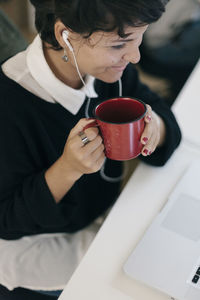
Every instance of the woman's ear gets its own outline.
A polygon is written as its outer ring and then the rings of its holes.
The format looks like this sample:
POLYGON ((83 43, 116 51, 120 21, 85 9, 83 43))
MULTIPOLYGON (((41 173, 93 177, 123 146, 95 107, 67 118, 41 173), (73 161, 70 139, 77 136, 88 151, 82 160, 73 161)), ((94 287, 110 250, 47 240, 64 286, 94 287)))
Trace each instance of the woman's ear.
POLYGON ((54 26, 54 31, 55 37, 57 41, 62 48, 66 47, 66 44, 64 40, 63 41, 63 37, 62 34, 64 30, 68 30, 66 31, 70 32, 70 29, 65 26, 61 21, 57 21, 54 26))
POLYGON ((81 37, 80 34, 74 32, 69 28, 64 25, 61 21, 57 21, 54 26, 54 31, 55 37, 57 41, 62 48, 66 48, 66 46, 71 51, 73 51, 74 46, 77 45, 78 42, 80 46, 81 37), (63 36, 63 32, 65 31, 65 36, 63 36))

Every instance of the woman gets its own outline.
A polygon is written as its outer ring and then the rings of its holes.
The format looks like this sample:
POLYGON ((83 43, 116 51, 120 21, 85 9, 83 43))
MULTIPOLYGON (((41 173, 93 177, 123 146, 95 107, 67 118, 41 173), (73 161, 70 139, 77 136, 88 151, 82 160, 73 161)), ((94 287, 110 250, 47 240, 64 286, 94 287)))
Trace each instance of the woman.
POLYGON ((118 96, 122 88, 122 94, 142 99, 148 106, 148 112, 145 121, 146 125, 141 140, 144 145, 140 158, 151 165, 163 165, 169 158, 180 142, 180 133, 179 128, 171 111, 161 100, 139 81, 136 70, 132 65, 140 60, 139 47, 148 24, 156 20, 161 16, 167 1, 159 0, 117 0, 113 1, 87 0, 72 1, 68 0, 42 1, 31 0, 36 8, 36 26, 39 34, 27 50, 11 58, 3 64, 0 79, 1 94, 0 101, 0 134, 1 138, 0 159, 1 176, 0 189, 0 268, 3 272, 0 276, 1 289, 4 299, 52 299, 54 293, 58 295, 70 277, 100 226, 103 216, 116 199, 119 193, 120 181, 114 180, 121 177, 121 162, 107 160, 102 173, 105 157, 102 139, 97 128, 92 127, 84 130, 85 126, 90 123, 93 109, 98 102, 108 98, 118 96), (80 133, 84 134, 89 143, 85 143, 80 133))

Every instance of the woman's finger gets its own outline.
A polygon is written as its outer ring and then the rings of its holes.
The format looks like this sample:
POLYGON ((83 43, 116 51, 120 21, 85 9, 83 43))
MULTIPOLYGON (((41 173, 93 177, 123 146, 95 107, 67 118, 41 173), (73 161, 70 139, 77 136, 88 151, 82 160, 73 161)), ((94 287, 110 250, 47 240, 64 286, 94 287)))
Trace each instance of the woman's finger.
POLYGON ((152 123, 147 123, 145 126, 144 130, 141 136, 141 139, 140 140, 143 145, 144 145, 148 144, 149 140, 150 140, 153 133, 153 127, 154 127, 152 123))
POLYGON ((102 155, 102 153, 105 158, 105 155, 103 154, 104 152, 104 145, 102 144, 100 144, 98 148, 97 148, 91 153, 91 157, 94 162, 96 162, 98 159, 99 161, 99 159, 102 155))
POLYGON ((153 116, 152 115, 152 111, 151 106, 147 104, 146 106, 147 108, 147 112, 145 116, 145 122, 147 123, 151 122, 153 116))
POLYGON ((71 138, 77 135, 81 132, 85 130, 83 129, 87 126, 89 126, 89 124, 94 123, 95 120, 94 119, 90 119, 82 118, 84 119, 80 119, 78 123, 74 126, 70 132, 70 133, 69 137, 71 138))
POLYGON ((157 134, 152 134, 151 138, 145 146, 144 146, 142 150, 142 154, 145 156, 150 155, 154 152, 158 142, 158 139, 157 134))
POLYGON ((160 131, 159 122, 157 121, 157 117, 155 113, 149 109, 148 113, 152 114, 151 115, 151 121, 150 121, 147 123, 146 124, 145 129, 141 137, 141 141, 144 146, 142 150, 142 154, 146 156, 146 155, 150 155, 153 151, 154 152, 159 142, 160 136, 160 131))

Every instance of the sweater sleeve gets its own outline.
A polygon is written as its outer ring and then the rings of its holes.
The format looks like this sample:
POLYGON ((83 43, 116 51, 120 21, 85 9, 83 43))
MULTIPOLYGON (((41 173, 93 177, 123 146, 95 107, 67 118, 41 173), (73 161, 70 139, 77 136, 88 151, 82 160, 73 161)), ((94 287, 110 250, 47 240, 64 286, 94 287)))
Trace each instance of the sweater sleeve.
POLYGON ((54 200, 44 178, 45 168, 31 153, 30 149, 20 127, 17 122, 17 117, 20 118, 4 108, 1 104, 0 115, 0 172, 1 176, 0 181, 0 236, 3 237, 8 235, 13 236, 17 235, 34 234, 43 231, 49 231, 53 228, 58 228, 66 225, 70 222, 70 218, 76 205, 70 203, 66 203, 64 215, 59 205, 54 200))
POLYGON ((141 155, 139 158, 143 161, 151 165, 160 166, 164 165, 173 153, 180 143, 181 139, 181 132, 174 115, 163 99, 162 99, 156 94, 150 90, 147 86, 140 82, 136 69, 131 65, 129 65, 122 79, 123 85, 123 94, 134 97, 140 99, 147 104, 149 104, 153 110, 162 118, 165 124, 166 130, 166 136, 164 145, 162 147, 158 147, 150 156, 145 157, 141 155))

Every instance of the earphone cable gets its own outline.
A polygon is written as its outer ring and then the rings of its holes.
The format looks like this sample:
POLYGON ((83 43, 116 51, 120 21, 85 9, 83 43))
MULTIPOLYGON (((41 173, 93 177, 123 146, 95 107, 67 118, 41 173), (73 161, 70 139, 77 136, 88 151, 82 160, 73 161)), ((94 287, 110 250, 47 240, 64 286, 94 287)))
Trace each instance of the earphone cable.
POLYGON ((76 69, 78 73, 79 77, 81 80, 85 88, 87 89, 86 85, 79 70, 79 69, 76 58, 73 50, 72 52, 75 64, 76 69))
MULTIPOLYGON (((122 175, 121 175, 117 177, 111 177, 106 175, 105 172, 105 167, 106 161, 107 159, 105 158, 103 165, 100 170, 100 174, 103 179, 108 182, 112 182, 112 183, 120 181, 124 179, 128 172, 128 168, 125 164, 124 169, 122 175)), ((87 87, 84 80, 83 79, 78 66, 77 61, 73 50, 72 52, 73 56, 77 72, 85 88, 88 92, 88 95, 90 95, 90 92, 87 87)), ((89 118, 89 109, 91 98, 92 97, 88 97, 88 98, 85 109, 85 114, 86 118, 89 118)), ((121 79, 118 80, 119 86, 119 96, 122 96, 122 84, 121 79)))

